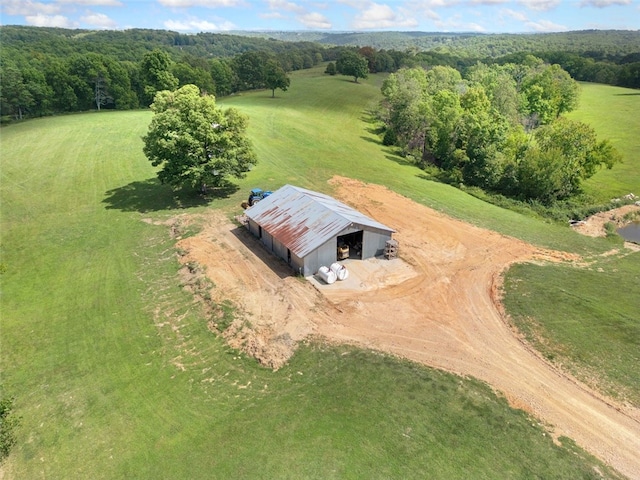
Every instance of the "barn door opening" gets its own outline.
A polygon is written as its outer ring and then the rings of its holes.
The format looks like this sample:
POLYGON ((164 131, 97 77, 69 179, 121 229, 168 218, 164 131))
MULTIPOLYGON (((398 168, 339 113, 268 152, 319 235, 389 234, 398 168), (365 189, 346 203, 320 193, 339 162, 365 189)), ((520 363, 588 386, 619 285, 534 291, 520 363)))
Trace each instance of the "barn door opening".
POLYGON ((343 260, 347 258, 354 259, 362 259, 362 253, 363 231, 359 231, 348 234, 337 237, 337 260, 343 260))

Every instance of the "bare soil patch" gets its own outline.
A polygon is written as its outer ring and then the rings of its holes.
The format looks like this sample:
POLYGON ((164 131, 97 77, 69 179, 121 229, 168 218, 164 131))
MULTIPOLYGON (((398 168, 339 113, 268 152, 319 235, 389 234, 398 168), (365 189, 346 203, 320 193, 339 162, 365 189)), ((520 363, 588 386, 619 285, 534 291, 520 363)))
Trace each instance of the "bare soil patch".
POLYGON ((336 176, 332 181, 337 198, 396 230, 394 237, 400 242, 400 260, 395 263, 352 267, 352 281, 326 286, 295 277, 286 265, 266 252, 245 229, 234 225, 219 212, 213 211, 205 217, 205 227, 199 235, 178 241, 183 262, 196 262, 205 267, 206 276, 215 284, 210 293, 214 301, 231 301, 242 314, 224 334, 232 346, 246 350, 271 368, 278 368, 287 361, 299 341, 310 335, 319 335, 331 341, 347 342, 391 353, 462 375, 470 375, 485 381, 507 397, 513 406, 524 409, 545 422, 556 437, 565 435, 630 478, 640 478, 640 411, 634 407, 617 405, 552 366, 531 349, 510 326, 500 307, 501 275, 513 262, 534 261, 579 261, 575 255, 541 249, 520 241, 448 217, 379 186, 336 176))
MULTIPOLYGON (((631 204, 607 211, 597 213, 574 225, 573 228, 576 232, 587 236, 598 237, 605 237, 606 233, 605 224, 612 223, 618 228, 624 227, 629 222, 625 219, 625 215, 635 212, 640 212, 640 205, 631 204)), ((635 251, 640 251, 640 245, 632 242, 624 242, 625 248, 635 251)))

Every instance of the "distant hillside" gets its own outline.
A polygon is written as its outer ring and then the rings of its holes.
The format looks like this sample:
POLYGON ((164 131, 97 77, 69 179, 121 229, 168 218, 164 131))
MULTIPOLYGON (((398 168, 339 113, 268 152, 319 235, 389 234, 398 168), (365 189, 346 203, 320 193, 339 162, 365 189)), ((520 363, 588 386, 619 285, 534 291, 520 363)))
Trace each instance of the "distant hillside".
POLYGON ((157 48, 167 50, 175 55, 188 54, 198 57, 215 57, 220 58, 231 57, 249 51, 264 51, 276 54, 291 51, 309 50, 314 52, 323 48, 320 44, 307 41, 279 40, 258 37, 212 33, 184 34, 167 30, 136 29, 122 30, 93 30, 19 26, 0 26, 0 36, 3 48, 2 56, 11 55, 15 49, 22 54, 29 52, 39 55, 65 56, 74 53, 94 53, 111 56, 121 61, 138 61, 144 54, 157 48))
POLYGON ((337 46, 369 46, 379 49, 403 51, 409 49, 421 51, 431 50, 463 56, 478 57, 496 57, 521 52, 561 51, 579 54, 588 54, 594 58, 617 58, 640 51, 640 31, 608 30, 588 30, 570 32, 539 34, 495 34, 420 32, 344 32, 340 33, 320 32, 294 32, 290 31, 280 32, 248 32, 234 31, 234 35, 300 42, 305 41, 337 46))
POLYGON ((158 47, 179 54, 187 53, 199 57, 232 57, 247 51, 266 51, 277 54, 293 50, 305 50, 314 52, 329 46, 369 46, 377 49, 418 52, 431 51, 466 58, 493 58, 521 52, 556 52, 573 53, 599 60, 617 60, 627 55, 640 54, 640 31, 606 30, 594 30, 541 34, 482 34, 469 32, 453 33, 431 32, 329 32, 307 31, 269 31, 261 32, 235 31, 223 33, 204 32, 195 34, 187 34, 165 30, 135 29, 116 31, 51 28, 46 27, 0 26, 0 32, 4 56, 14 49, 42 54, 64 55, 80 52, 92 52, 116 57, 120 60, 136 61, 145 53, 158 47))

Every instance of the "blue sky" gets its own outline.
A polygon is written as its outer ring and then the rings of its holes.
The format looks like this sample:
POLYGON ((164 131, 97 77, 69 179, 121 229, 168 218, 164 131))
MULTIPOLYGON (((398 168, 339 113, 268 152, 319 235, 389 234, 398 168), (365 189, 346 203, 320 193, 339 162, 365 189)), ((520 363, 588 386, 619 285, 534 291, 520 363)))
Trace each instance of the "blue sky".
POLYGON ((223 32, 231 30, 287 30, 351 31, 400 30, 454 32, 468 31, 494 33, 546 32, 591 29, 640 29, 640 0, 423 0, 1 0, 1 25, 25 25, 91 29, 119 29, 140 28, 167 29, 186 33, 207 32, 223 32))

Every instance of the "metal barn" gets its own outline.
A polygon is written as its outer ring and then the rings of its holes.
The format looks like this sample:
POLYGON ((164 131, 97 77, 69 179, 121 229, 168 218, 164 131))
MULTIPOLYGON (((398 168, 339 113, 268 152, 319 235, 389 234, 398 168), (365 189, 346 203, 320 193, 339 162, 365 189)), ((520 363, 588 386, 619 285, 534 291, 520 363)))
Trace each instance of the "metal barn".
POLYGON ((321 266, 328 266, 335 262, 348 251, 348 258, 363 259, 382 255, 387 241, 391 239, 394 230, 368 217, 348 206, 326 195, 290 185, 286 185, 246 210, 248 230, 259 238, 266 248, 289 264, 297 273, 307 276, 315 274, 321 266))

